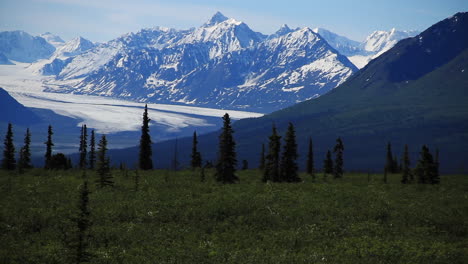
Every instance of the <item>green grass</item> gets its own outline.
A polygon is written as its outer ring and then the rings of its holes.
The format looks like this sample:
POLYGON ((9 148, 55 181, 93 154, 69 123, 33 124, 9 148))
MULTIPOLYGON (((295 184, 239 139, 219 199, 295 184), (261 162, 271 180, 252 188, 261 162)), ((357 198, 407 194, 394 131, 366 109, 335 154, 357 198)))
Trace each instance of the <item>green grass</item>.
MULTIPOLYGON (((127 176, 122 171, 113 171, 116 183, 114 188, 98 189, 91 184, 90 206, 92 222, 90 251, 93 255, 92 263, 468 263, 468 183, 468 177, 460 175, 442 176, 440 186, 399 184, 399 175, 389 175, 389 184, 383 184, 381 175, 371 175, 369 182, 367 174, 346 174, 343 180, 323 179, 321 174, 314 183, 308 175, 301 175, 306 182, 295 184, 262 184, 258 170, 237 172, 242 182, 232 185, 219 185, 213 181, 213 171, 207 172, 207 182, 200 182, 198 173, 184 171, 176 173, 167 171, 140 172, 139 192, 134 191, 134 171, 127 176)), ((0 263, 66 263, 70 251, 65 242, 73 238, 74 225, 72 219, 77 214, 78 186, 83 182, 80 171, 60 172, 46 172, 42 170, 34 170, 22 175, 0 172, 0 263)), ((97 176, 88 172, 90 183, 97 176)))

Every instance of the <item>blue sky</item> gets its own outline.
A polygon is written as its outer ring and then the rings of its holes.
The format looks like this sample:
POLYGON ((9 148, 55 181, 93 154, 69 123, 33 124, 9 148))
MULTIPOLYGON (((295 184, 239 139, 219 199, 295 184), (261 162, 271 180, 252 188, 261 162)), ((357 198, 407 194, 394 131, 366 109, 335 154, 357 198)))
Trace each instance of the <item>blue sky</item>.
POLYGON ((201 25, 217 11, 247 23, 253 30, 268 34, 272 33, 285 23, 292 27, 322 27, 355 40, 363 40, 367 35, 376 30, 388 30, 394 27, 403 30, 423 30, 435 23, 460 11, 468 11, 468 0, 319 0, 289 0, 285 1, 265 0, 233 0, 229 1, 215 0, 174 0, 168 1, 144 0, 0 0, 0 31, 11 30, 22 30, 35 35, 48 31, 58 35, 67 40, 79 35, 94 41, 104 42, 126 33, 154 26, 163 26, 184 29, 201 25))

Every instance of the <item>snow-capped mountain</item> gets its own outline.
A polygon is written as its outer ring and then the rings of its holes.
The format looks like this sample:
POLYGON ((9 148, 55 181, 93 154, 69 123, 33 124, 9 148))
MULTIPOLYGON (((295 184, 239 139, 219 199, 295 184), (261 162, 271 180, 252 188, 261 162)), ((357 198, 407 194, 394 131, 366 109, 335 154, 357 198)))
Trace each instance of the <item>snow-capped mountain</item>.
MULTIPOLYGON (((350 76, 357 69, 343 56, 338 54, 318 35, 308 28, 302 28, 279 37, 270 39, 261 43, 254 48, 241 50, 227 54, 212 61, 202 69, 189 75, 179 84, 175 86, 175 91, 184 88, 184 96, 181 100, 221 107, 228 105, 232 105, 238 108, 253 109, 257 111, 270 111, 285 107, 297 102, 317 97, 336 87, 350 76)), ((163 96, 171 96, 171 93, 163 96)))
POLYGON ((322 28, 315 28, 314 31, 319 34, 334 48, 342 54, 348 57, 349 60, 359 68, 363 68, 371 60, 376 58, 394 46, 399 41, 406 38, 412 37, 420 33, 416 31, 398 31, 394 28, 389 31, 376 31, 372 33, 362 42, 354 41, 322 28))
POLYGON ((44 59, 48 58, 52 55, 55 50, 55 47, 49 43, 42 37, 32 36, 27 33, 23 31, 6 31, 4 32, 0 32, 0 54, 2 54, 9 60, 21 62, 32 62, 36 61, 40 59, 44 59))
POLYGON ((57 58, 64 59, 78 55, 94 47, 95 45, 90 41, 81 37, 77 37, 65 43, 56 50, 52 56, 53 58, 57 58))
POLYGON ((363 67, 372 60, 378 57, 390 49, 397 44, 400 40, 416 36, 420 32, 416 31, 398 31, 394 28, 389 31, 376 31, 369 35, 366 39, 362 44, 362 48, 363 52, 355 54, 354 56, 350 56, 349 59, 359 68, 363 67))
POLYGON ((218 11, 209 21, 186 36, 177 45, 190 44, 199 44, 201 43, 208 44, 209 52, 209 58, 211 59, 215 57, 220 56, 228 52, 236 51, 245 48, 252 47, 261 41, 266 37, 259 33, 253 31, 244 23, 231 18, 227 18, 218 11))
POLYGON ((77 37, 57 47, 56 51, 52 55, 47 61, 43 61, 38 63, 39 72, 44 75, 57 75, 72 61, 75 56, 79 55, 92 48, 96 46, 90 41, 81 37, 77 37))
POLYGON ((314 28, 313 31, 318 34, 322 36, 329 44, 343 55, 348 56, 353 56, 362 51, 362 43, 347 38, 343 36, 341 36, 326 29, 320 28, 314 28))
MULTIPOLYGON (((106 43, 97 44, 80 37, 64 43, 62 39, 50 33, 46 33, 38 37, 28 36, 42 40, 44 45, 54 50, 35 59, 44 59, 30 66, 35 73, 56 76, 45 80, 46 91, 100 95, 147 102, 192 104, 202 106, 269 112, 324 94, 343 82, 358 69, 354 66, 362 67, 370 60, 380 55, 394 45, 399 40, 417 32, 383 31, 376 31, 367 38, 365 42, 360 43, 321 28, 300 28, 292 29, 285 25, 272 35, 267 36, 252 30, 244 23, 217 12, 212 18, 199 27, 186 30, 157 27, 127 34, 106 43)), ((0 63, 7 64, 12 60, 11 53, 0 52, 0 63)))
POLYGON ((367 37, 364 43, 364 50, 376 53, 377 56, 383 53, 391 48, 399 41, 403 39, 415 36, 420 32, 416 31, 397 31, 394 27, 389 31, 376 31, 367 37))
POLYGON ((43 38, 49 43, 55 47, 57 48, 62 46, 63 44, 64 46, 65 41, 61 38, 60 37, 49 32, 47 32, 40 35, 39 36, 43 38))
POLYGON ((107 43, 99 45, 75 57, 65 65, 55 65, 64 67, 57 75, 57 80, 47 83, 48 91, 69 92, 110 96, 148 102, 171 103, 181 103, 222 108, 243 109, 267 112, 279 109, 304 100, 316 97, 329 91, 347 79, 357 69, 347 58, 339 54, 319 35, 308 28, 291 30, 286 26, 279 30, 275 36, 266 36, 253 31, 244 23, 224 16, 218 12, 208 21, 198 28, 187 30, 179 30, 163 28, 146 29, 134 34, 128 34, 107 43))
POLYGON ((271 39, 275 38, 280 37, 296 30, 298 29, 291 29, 287 24, 283 24, 275 33, 267 37, 270 39, 271 39))

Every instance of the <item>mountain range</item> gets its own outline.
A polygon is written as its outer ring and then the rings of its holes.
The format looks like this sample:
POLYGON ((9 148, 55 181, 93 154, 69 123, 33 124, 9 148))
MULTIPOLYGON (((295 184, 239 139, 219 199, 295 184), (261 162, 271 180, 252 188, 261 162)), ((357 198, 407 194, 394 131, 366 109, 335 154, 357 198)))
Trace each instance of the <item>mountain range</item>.
MULTIPOLYGON (((365 62, 378 55, 402 38, 411 35, 393 30, 389 32, 378 31, 374 33, 363 43, 356 42, 323 29, 298 28, 292 29, 285 24, 275 33, 268 36, 251 30, 245 23, 229 18, 218 12, 200 27, 187 30, 180 30, 158 27, 127 34, 106 43, 96 44, 80 37, 66 43, 59 37, 48 32, 36 38, 43 38, 48 45, 48 52, 29 57, 28 61, 38 58, 44 59, 31 66, 38 74, 55 77, 44 81, 45 91, 54 92, 97 95, 116 97, 135 101, 176 104, 189 104, 197 106, 254 111, 265 113, 275 111, 302 101, 321 96, 342 83, 359 69, 353 63, 357 57, 359 67, 365 62)), ((14 61, 16 57, 11 58, 7 52, 5 56, 0 58, 5 64, 14 61)), ((28 34, 20 31, 14 33, 21 36, 28 34)))
MULTIPOLYGON (((422 145, 427 144, 432 152, 439 148, 441 169, 446 172, 462 172, 468 163, 468 157, 465 153, 468 146, 468 50, 468 13, 459 13, 432 26, 417 36, 403 40, 330 92, 314 100, 309 100, 259 118, 241 120, 233 124, 237 146, 238 160, 246 159, 252 167, 257 165, 262 143, 266 144, 274 123, 279 129, 280 133, 284 133, 289 121, 295 125, 300 155, 300 165, 304 164, 309 136, 314 140, 315 160, 316 169, 320 170, 327 150, 333 149, 336 138, 341 137, 345 145, 345 167, 349 170, 362 170, 379 171, 384 167, 387 142, 391 142, 395 154, 400 158, 405 144, 409 145, 412 162, 415 163, 422 145)), ((216 160, 216 151, 217 133, 211 133, 199 137, 199 146, 205 160, 216 160)), ((170 164, 170 156, 162 154, 173 151, 175 141, 167 141, 155 145, 156 153, 155 160, 161 167, 170 164)), ((191 138, 178 139, 179 153, 182 162, 186 163, 190 155, 191 138)), ((113 155, 117 160, 137 149, 127 149, 122 151, 114 151, 113 155)))
POLYGON ((399 31, 393 28, 389 31, 375 31, 366 38, 364 42, 357 42, 336 34, 325 29, 319 28, 315 28, 314 31, 324 37, 330 45, 342 54, 348 57, 348 58, 356 67, 361 68, 368 64, 371 60, 376 58, 394 46, 399 41, 406 38, 412 37, 418 34, 420 32, 414 30, 406 31, 399 31))

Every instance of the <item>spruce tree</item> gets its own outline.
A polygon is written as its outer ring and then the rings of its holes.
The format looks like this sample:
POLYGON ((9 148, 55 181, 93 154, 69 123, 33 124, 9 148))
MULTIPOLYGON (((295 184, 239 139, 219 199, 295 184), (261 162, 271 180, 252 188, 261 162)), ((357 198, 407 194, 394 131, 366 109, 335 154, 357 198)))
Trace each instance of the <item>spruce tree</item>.
POLYGON ((67 157, 62 153, 55 153, 57 154, 53 154, 49 162, 49 169, 60 170, 67 170, 69 167, 69 163, 67 157))
POLYGON ((385 168, 384 168, 386 172, 393 173, 393 169, 394 165, 393 157, 391 148, 391 144, 392 143, 388 142, 387 147, 386 161, 385 168))
POLYGON ((76 248, 75 263, 79 264, 82 263, 86 263, 90 261, 91 255, 88 251, 90 237, 89 230, 91 226, 90 214, 89 203, 89 196, 90 192, 88 187, 88 183, 86 179, 80 188, 80 197, 78 205, 79 210, 78 215, 75 220, 77 228, 77 235, 76 248))
POLYGON ((87 127, 86 125, 82 125, 81 130, 80 140, 79 153, 80 153, 79 166, 80 169, 85 169, 87 166, 87 127))
POLYGON ((145 109, 143 115, 143 124, 141 130, 142 134, 141 135, 140 143, 139 162, 139 168, 143 170, 149 170, 153 169, 152 154, 152 147, 151 145, 152 143, 149 131, 149 123, 151 120, 148 116, 148 112, 147 105, 145 105, 145 109))
POLYGON ((240 169, 244 170, 248 170, 249 165, 248 167, 248 161, 244 159, 243 161, 242 159, 242 168, 240 169))
POLYGON ((200 153, 197 148, 198 143, 196 131, 193 134, 192 146, 191 163, 191 165, 192 169, 199 168, 201 168, 202 164, 202 158, 200 153))
POLYGON ((384 171, 383 180, 383 181, 386 185, 387 181, 387 174, 388 172, 386 168, 384 171))
POLYGON ((89 167, 90 169, 94 169, 95 167, 96 158, 95 145, 95 132, 93 129, 91 132, 90 144, 89 159, 89 167))
POLYGON ((106 186, 113 186, 113 178, 110 169, 110 161, 108 157, 107 156, 107 140, 105 135, 104 134, 98 144, 97 167, 97 173, 99 178, 98 179, 96 183, 97 183, 98 187, 102 188, 106 186))
POLYGON ((433 175, 432 173, 433 176, 431 180, 431 184, 436 184, 440 183, 440 178, 439 165, 439 149, 436 149, 434 162, 434 166, 433 171, 434 169, 433 175))
POLYGON ((262 170, 266 169, 265 168, 265 144, 262 143, 262 149, 260 157, 259 165, 259 169, 262 170))
POLYGON ((70 157, 68 157, 67 160, 67 169, 72 169, 73 167, 72 162, 70 157))
POLYGON ((323 168, 324 176, 325 178, 327 174, 332 174, 333 172, 333 162, 331 152, 332 151, 328 150, 326 155, 326 159, 324 161, 324 166, 323 168))
POLYGON ((408 145, 405 145, 402 163, 402 178, 401 182, 404 184, 409 183, 411 182, 412 178, 410 166, 410 160, 409 156, 408 145))
POLYGON ((437 167, 434 161, 433 157, 429 151, 428 147, 424 144, 423 146, 420 153, 420 158, 415 169, 415 173, 418 179, 418 183, 423 184, 429 184, 427 183, 435 184, 439 183, 439 179, 436 174, 436 167, 437 167))
POLYGON ((52 156, 52 146, 54 146, 53 142, 52 141, 53 130, 51 125, 49 125, 48 128, 48 133, 47 140, 44 144, 46 145, 45 162, 45 164, 44 168, 46 169, 50 169, 50 163, 52 156))
POLYGON ((15 150, 13 139, 13 135, 12 124, 10 123, 9 122, 7 132, 4 141, 4 148, 3 152, 2 169, 9 170, 14 170, 16 169, 15 150))
POLYGON ((336 140, 336 144, 334 148, 334 152, 336 156, 335 160, 334 173, 334 178, 342 178, 343 176, 343 156, 344 146, 342 141, 340 137, 336 140))
POLYGON ((30 148, 31 140, 31 136, 29 128, 28 128, 25 135, 23 147, 20 150, 20 154, 18 164, 18 168, 19 166, 20 170, 32 168, 31 161, 31 155, 30 148))
POLYGON ((178 171, 179 167, 178 150, 178 139, 176 138, 174 146, 174 154, 172 162, 172 167, 173 171, 178 171))
POLYGON ((393 160, 392 169, 393 173, 399 173, 400 171, 399 172, 398 156, 395 154, 394 153, 393 160))
POLYGON ((216 166, 216 172, 215 177, 218 182, 227 183, 233 183, 239 180, 235 174, 237 162, 235 148, 235 142, 233 136, 233 130, 231 126, 231 121, 229 115, 226 113, 223 117, 223 126, 222 131, 219 137, 219 143, 218 160, 216 166))
POLYGON ((280 182, 280 159, 279 154, 280 156, 281 141, 280 143, 281 136, 278 135, 275 125, 273 123, 272 130, 272 134, 269 138, 269 146, 268 153, 266 159, 265 168, 263 178, 263 182, 271 181, 274 182, 280 182))
POLYGON ((314 159, 313 152, 313 144, 312 139, 313 138, 309 137, 308 152, 307 157, 306 168, 306 172, 313 177, 311 178, 314 179, 315 179, 314 159))
POLYGON ((296 139, 294 125, 290 122, 288 125, 288 129, 285 136, 284 141, 285 143, 284 147, 281 161, 280 174, 280 181, 287 182, 300 182, 301 178, 298 175, 298 169, 297 160, 298 156, 296 139))

